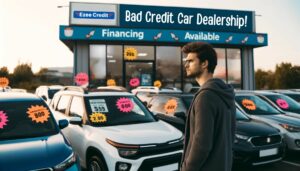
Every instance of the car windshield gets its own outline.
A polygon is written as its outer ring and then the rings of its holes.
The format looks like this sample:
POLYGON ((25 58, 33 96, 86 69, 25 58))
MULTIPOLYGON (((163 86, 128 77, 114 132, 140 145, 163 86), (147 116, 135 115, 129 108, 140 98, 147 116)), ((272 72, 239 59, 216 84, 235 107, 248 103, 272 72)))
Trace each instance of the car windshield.
POLYGON ((279 114, 281 113, 269 104, 257 96, 253 95, 236 95, 235 99, 236 101, 242 108, 246 113, 253 115, 270 115, 279 114))
POLYGON ((300 94, 284 94, 290 97, 299 103, 300 103, 300 94))
POLYGON ((160 95, 156 95, 158 96, 153 96, 152 100, 149 103, 150 106, 149 107, 150 110, 156 113, 160 113, 164 114, 173 115, 176 113, 180 113, 181 112, 186 113, 187 111, 187 109, 184 104, 181 98, 176 97, 172 96, 160 95))
POLYGON ((296 101, 289 97, 285 95, 275 94, 277 95, 264 95, 279 107, 283 110, 285 111, 292 112, 300 113, 300 104, 296 101))
POLYGON ((53 135, 58 133, 58 129, 55 121, 49 109, 45 103, 39 100, 33 100, 29 101, 20 101, 0 102, 0 140, 28 138, 36 137, 53 135))
POLYGON ((59 89, 49 89, 48 91, 48 95, 49 99, 52 99, 55 93, 61 90, 59 89))
POLYGON ((109 126, 122 125, 142 123, 150 122, 154 122, 156 121, 153 116, 143 104, 134 96, 97 96, 93 97, 85 97, 85 103, 87 107, 88 119, 93 126, 109 126))
POLYGON ((236 120, 249 120, 249 118, 239 110, 237 108, 236 110, 236 120))

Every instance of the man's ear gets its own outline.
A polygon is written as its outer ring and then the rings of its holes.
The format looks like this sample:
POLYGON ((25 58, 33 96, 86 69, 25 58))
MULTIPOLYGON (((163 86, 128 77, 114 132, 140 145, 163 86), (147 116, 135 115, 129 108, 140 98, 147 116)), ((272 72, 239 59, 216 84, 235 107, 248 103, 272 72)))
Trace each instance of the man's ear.
POLYGON ((208 60, 205 60, 205 61, 201 63, 202 68, 205 69, 203 68, 208 68, 208 60))

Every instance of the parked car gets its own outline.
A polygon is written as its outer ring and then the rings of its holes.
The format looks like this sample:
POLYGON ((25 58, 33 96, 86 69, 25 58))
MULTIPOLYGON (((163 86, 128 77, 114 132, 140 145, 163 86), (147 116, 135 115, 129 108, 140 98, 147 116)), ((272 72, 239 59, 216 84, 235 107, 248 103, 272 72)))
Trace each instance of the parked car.
POLYGON ((300 92, 293 91, 289 90, 273 90, 273 92, 275 92, 286 95, 287 96, 288 96, 293 99, 299 103, 300 103, 300 92))
POLYGON ((11 87, 7 86, 3 87, 0 87, 0 92, 10 92, 11 91, 11 87))
POLYGON ((271 92, 263 91, 255 91, 255 95, 256 94, 264 100, 271 104, 273 106, 285 113, 286 115, 298 118, 300 119, 300 104, 296 101, 291 98, 290 97, 283 94, 271 92))
MULTIPOLYGON (((237 108, 236 113, 236 131, 235 140, 233 148, 234 152, 234 161, 236 164, 259 165, 277 162, 281 160, 284 153, 284 144, 281 133, 275 128, 263 122, 252 119, 248 117, 239 110, 237 108)), ((193 94, 175 95, 154 94, 151 99, 148 103, 149 110, 151 111, 163 120, 171 124, 183 132, 185 128, 185 114, 190 105, 193 98, 193 94), (168 107, 172 107, 172 104, 174 106, 170 113, 168 107)))
POLYGON ((178 130, 166 122, 156 119, 138 99, 132 94, 122 90, 118 91, 114 88, 110 91, 107 89, 101 89, 91 92, 78 87, 68 87, 61 91, 56 93, 51 104, 55 112, 56 119, 64 118, 69 120, 70 126, 63 130, 74 149, 79 155, 81 166, 90 170, 120 170, 129 171, 154 169, 171 170, 178 170, 183 150, 183 134, 178 130))
POLYGON ((29 170, 62 170, 71 171, 80 170, 79 164, 76 160, 76 156, 67 140, 64 137, 60 131, 69 125, 67 120, 60 120, 57 125, 50 110, 43 100, 32 94, 8 92, 10 93, 0 93, 0 170, 6 171, 29 170))
POLYGON ((252 92, 248 92, 238 91, 240 92, 236 92, 235 100, 236 100, 238 108, 248 115, 251 118, 265 122, 276 128, 280 130, 280 131, 284 136, 284 138, 286 142, 287 148, 291 150, 295 150, 299 151, 300 149, 300 119, 289 116, 273 107, 267 102, 263 100, 252 92))
POLYGON ((63 86, 59 85, 54 85, 50 86, 40 86, 36 89, 35 94, 40 97, 44 99, 45 100, 47 104, 51 104, 50 103, 55 93, 62 89, 63 88, 64 88, 63 86))

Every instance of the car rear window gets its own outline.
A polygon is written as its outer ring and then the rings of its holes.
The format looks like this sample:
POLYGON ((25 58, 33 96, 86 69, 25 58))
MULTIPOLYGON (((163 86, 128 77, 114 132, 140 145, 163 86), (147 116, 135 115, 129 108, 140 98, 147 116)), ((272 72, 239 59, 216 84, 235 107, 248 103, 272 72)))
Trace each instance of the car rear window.
POLYGON ((112 126, 119 125, 134 124, 141 123, 152 122, 156 121, 153 116, 139 100, 134 96, 96 96, 94 97, 85 97, 85 101, 88 117, 89 122, 94 126, 112 126))
POLYGON ((54 120, 50 110, 44 102, 40 100, 35 100, 37 101, 31 100, 33 101, 20 101, 0 102, 0 140, 27 138, 52 135, 58 133, 58 129, 55 121, 54 120))
POLYGON ((246 113, 254 115, 268 115, 279 114, 281 113, 269 104, 257 96, 251 95, 239 95, 235 97, 236 102, 239 104, 246 113))

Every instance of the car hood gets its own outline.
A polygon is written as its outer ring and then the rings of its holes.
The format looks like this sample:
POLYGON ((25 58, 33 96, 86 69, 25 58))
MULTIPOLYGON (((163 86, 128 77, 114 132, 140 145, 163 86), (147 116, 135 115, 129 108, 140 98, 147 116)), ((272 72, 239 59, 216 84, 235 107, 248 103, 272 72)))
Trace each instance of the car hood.
POLYGON ((0 141, 1 152, 0 153, 0 170, 35 170, 43 168, 47 168, 55 166, 63 161, 72 154, 72 150, 70 146, 65 142, 64 137, 60 134, 55 134, 57 135, 43 137, 33 138, 20 139, 16 140, 10 140, 0 141))
POLYGON ((98 133, 105 134, 104 136, 111 140, 119 143, 128 144, 147 144, 164 143, 173 140, 181 138, 183 135, 180 131, 175 128, 167 123, 163 121, 156 121, 158 122, 154 122, 138 124, 125 125, 106 127, 99 128, 94 128, 98 130, 98 133))
POLYGON ((279 132, 277 129, 263 122, 252 119, 250 120, 237 120, 236 125, 236 132, 239 134, 246 135, 250 137, 253 136, 266 136, 274 134, 278 134, 279 132))
POLYGON ((279 114, 275 115, 259 115, 259 117, 264 117, 262 118, 270 119, 277 122, 281 124, 287 124, 291 125, 300 126, 300 119, 289 116, 282 114, 279 114))

